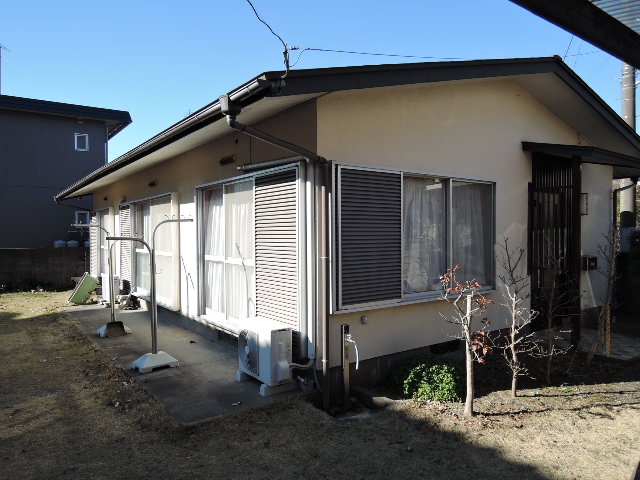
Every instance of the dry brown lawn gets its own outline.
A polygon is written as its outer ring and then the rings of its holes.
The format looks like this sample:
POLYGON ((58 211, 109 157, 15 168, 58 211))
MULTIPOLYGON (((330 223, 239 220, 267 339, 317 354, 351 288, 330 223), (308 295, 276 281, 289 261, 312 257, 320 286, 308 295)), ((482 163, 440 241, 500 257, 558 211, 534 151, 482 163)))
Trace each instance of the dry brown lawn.
POLYGON ((294 398, 249 411, 187 427, 178 424, 92 341, 84 336, 62 309, 70 292, 57 293, 5 294, 0 295, 0 479, 197 479, 202 478, 277 479, 281 478, 410 479, 575 479, 629 479, 640 459, 640 381, 634 374, 625 382, 625 372, 637 371, 638 365, 597 364, 604 383, 585 382, 554 387, 523 389, 521 398, 511 399, 508 391, 495 389, 482 394, 476 404, 477 418, 460 418, 461 405, 396 401, 391 407, 354 422, 338 422, 301 398, 294 398))

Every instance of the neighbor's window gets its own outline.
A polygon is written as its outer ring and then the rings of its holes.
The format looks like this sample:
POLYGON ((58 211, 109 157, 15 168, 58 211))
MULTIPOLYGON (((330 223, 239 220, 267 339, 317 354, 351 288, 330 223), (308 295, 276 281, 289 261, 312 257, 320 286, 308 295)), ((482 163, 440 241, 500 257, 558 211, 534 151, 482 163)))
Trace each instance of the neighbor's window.
POLYGON ((78 151, 89 151, 89 143, 88 134, 75 133, 75 150, 78 151))
POLYGON ((90 213, 87 211, 76 211, 75 214, 75 224, 89 224, 90 222, 90 213))

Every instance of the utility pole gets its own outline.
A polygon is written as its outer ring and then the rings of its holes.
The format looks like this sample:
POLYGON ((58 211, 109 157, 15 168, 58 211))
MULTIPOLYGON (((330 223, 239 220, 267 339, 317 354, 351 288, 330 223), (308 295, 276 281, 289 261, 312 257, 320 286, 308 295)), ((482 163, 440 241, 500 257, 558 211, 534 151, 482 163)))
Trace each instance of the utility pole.
POLYGON ((5 51, 10 52, 10 50, 6 47, 4 45, 0 44, 0 94, 2 94, 2 50, 7 50, 5 51))
MULTIPOLYGON (((631 187, 620 191, 620 217, 621 251, 628 252, 630 248, 630 238, 636 226, 636 188, 631 188, 633 184, 636 180, 626 179, 619 185, 622 187, 631 187)), ((622 118, 636 131, 636 68, 624 62, 622 65, 622 118)))

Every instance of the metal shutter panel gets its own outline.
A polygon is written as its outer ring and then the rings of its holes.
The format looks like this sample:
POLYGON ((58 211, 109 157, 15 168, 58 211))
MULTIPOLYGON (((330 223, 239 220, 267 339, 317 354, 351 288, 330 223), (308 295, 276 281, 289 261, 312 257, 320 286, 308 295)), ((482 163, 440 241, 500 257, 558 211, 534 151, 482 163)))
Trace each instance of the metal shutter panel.
POLYGON ((340 202, 339 211, 340 297, 340 306, 344 306, 401 299, 402 176, 398 173, 384 172, 340 167, 339 174, 340 202))
POLYGON ((275 174, 255 178, 255 266, 256 288, 256 315, 289 324, 294 330, 299 330, 299 310, 297 214, 297 170, 289 170, 275 174))
MULTIPOLYGON (((127 295, 131 290, 131 261, 132 257, 131 252, 132 246, 132 242, 128 241, 120 241, 120 268, 121 288, 127 295)), ((131 205, 121 205, 119 209, 120 227, 120 236, 131 237, 131 205)))

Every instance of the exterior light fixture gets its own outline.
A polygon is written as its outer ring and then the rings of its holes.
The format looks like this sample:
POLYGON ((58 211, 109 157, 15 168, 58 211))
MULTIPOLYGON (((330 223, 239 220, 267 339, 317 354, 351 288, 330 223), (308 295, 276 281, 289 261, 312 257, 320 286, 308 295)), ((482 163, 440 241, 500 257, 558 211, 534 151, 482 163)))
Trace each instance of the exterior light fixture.
POLYGON ((588 193, 581 193, 580 200, 580 212, 581 216, 588 215, 588 193))

